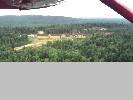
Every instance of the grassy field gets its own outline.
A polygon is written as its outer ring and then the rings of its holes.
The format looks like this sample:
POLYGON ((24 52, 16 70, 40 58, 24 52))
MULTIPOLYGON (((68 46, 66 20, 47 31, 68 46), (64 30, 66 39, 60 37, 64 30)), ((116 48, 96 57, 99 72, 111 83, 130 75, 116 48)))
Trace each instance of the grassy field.
POLYGON ((31 47, 35 48, 34 47, 36 48, 37 47, 43 46, 42 45, 47 43, 49 41, 54 41, 60 38, 49 38, 45 36, 41 38, 30 38, 28 39, 32 42, 29 44, 28 44, 18 47, 16 47, 13 49, 17 51, 22 49, 24 48, 31 47))
POLYGON ((34 48, 39 47, 43 45, 47 44, 47 42, 51 41, 52 42, 58 40, 64 39, 68 39, 81 38, 85 38, 85 36, 83 37, 74 37, 70 36, 68 37, 60 38, 60 36, 51 36, 50 38, 47 36, 39 36, 41 37, 30 38, 28 39, 32 42, 29 44, 27 44, 19 47, 15 47, 14 50, 17 51, 21 50, 21 49, 29 47, 33 47, 34 48))

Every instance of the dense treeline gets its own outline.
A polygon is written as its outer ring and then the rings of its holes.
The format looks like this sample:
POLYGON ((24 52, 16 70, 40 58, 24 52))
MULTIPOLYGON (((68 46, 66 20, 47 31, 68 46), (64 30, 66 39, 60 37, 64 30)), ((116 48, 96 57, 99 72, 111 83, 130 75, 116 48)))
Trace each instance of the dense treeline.
POLYGON ((109 62, 126 61, 133 61, 133 29, 132 25, 128 24, 111 24, 105 23, 107 24, 81 24, 61 25, 53 25, 45 27, 42 26, 38 27, 13 27, 15 28, 8 27, 4 27, 0 28, 0 46, 1 44, 0 51, 0 61, 27 62, 36 62, 34 61, 41 62, 46 62, 50 61, 55 62, 63 62, 67 61, 78 62, 84 62, 105 61, 109 62), (76 30, 76 32, 81 32, 86 31, 83 33, 88 34, 92 33, 87 38, 83 39, 78 39, 70 40, 64 39, 53 42, 48 42, 47 45, 43 45, 42 47, 36 48, 25 48, 19 51, 14 51, 13 48, 17 46, 20 46, 26 44, 30 42, 28 39, 27 34, 37 33, 35 32, 39 30, 43 30, 47 33, 71 33, 76 30), (112 32, 113 34, 106 35, 104 34, 99 34, 104 32, 97 30, 89 30, 93 27, 104 27, 108 29, 108 32, 112 32), (98 34, 93 34, 93 33, 97 33, 98 34))
POLYGON ((127 20, 123 19, 116 19, 118 18, 114 19, 116 18, 112 19, 89 19, 73 18, 69 17, 57 16, 49 16, 33 15, 34 16, 30 15, 27 15, 23 16, 0 16, 0 26, 16 26, 14 27, 19 26, 41 26, 39 25, 43 26, 57 24, 69 24, 76 23, 74 24, 79 23, 79 24, 83 23, 130 23, 127 20))
POLYGON ((108 31, 115 32, 113 31, 117 32, 117 30, 119 34, 119 32, 121 33, 122 31, 122 34, 124 30, 125 32, 129 31, 132 31, 133 29, 133 25, 131 24, 126 24, 120 23, 122 24, 112 23, 114 24, 108 23, 85 23, 83 24, 64 24, 62 25, 58 24, 43 26, 36 26, 30 27, 32 26, 27 27, 29 26, 13 27, 12 26, 6 27, 0 27, 0 32, 1 34, 5 33, 4 34, 14 33, 16 34, 17 32, 17 35, 22 34, 22 35, 25 34, 36 34, 37 32, 37 31, 41 30, 45 32, 47 34, 53 34, 68 33, 95 33, 100 31, 92 28, 98 27, 105 28, 109 29, 106 31, 110 32, 108 31))

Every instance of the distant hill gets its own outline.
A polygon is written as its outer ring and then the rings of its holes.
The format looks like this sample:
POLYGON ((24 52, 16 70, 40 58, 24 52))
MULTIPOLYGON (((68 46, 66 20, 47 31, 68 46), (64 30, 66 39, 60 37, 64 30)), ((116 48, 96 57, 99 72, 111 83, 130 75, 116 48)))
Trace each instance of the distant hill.
POLYGON ((69 17, 57 16, 49 16, 33 15, 35 16, 31 15, 33 16, 29 15, 24 15, 26 16, 0 16, 0 26, 31 26, 44 25, 59 24, 68 24, 83 23, 130 23, 126 20, 122 19, 90 19, 74 18, 69 17))

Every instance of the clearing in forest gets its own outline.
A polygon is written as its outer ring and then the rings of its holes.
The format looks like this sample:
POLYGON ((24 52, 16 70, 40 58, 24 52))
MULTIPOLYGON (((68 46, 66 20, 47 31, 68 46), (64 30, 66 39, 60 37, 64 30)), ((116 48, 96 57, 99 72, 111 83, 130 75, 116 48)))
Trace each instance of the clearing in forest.
POLYGON ((42 45, 47 43, 49 41, 53 41, 58 39, 60 38, 47 38, 49 37, 42 39, 34 38, 30 38, 31 42, 32 43, 28 44, 18 47, 15 47, 14 50, 17 51, 23 49, 24 48, 31 47, 35 48, 33 47, 38 47, 42 46, 42 45))
POLYGON ((58 40, 64 39, 68 39, 81 38, 85 38, 85 36, 78 37, 68 36, 70 37, 65 37, 61 38, 60 36, 50 36, 52 37, 46 36, 42 36, 40 37, 30 38, 28 39, 32 42, 29 44, 18 47, 15 47, 14 50, 17 51, 21 50, 21 49, 29 47, 33 47, 34 48, 39 47, 43 45, 47 44, 47 42, 51 41, 52 42, 58 40))
POLYGON ((59 35, 55 36, 57 35, 53 36, 49 36, 51 37, 47 36, 36 37, 32 38, 30 36, 29 40, 31 40, 31 43, 29 44, 24 45, 19 47, 15 47, 14 50, 17 51, 21 50, 21 49, 29 47, 33 47, 34 48, 39 47, 43 45, 47 44, 47 42, 51 41, 52 42, 58 40, 65 39, 69 39, 80 38, 84 38, 87 36, 79 35, 74 35, 76 36, 69 35, 71 36, 61 38, 61 36, 57 36, 59 35))

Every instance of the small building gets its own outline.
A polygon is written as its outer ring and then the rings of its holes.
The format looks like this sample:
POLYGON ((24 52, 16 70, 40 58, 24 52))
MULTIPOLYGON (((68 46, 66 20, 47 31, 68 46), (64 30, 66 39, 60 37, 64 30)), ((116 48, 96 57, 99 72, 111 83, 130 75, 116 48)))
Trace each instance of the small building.
POLYGON ((108 28, 100 27, 92 27, 91 30, 104 31, 108 30, 106 29, 108 28))
POLYGON ((30 39, 30 37, 33 38, 36 36, 34 34, 29 34, 31 35, 27 35, 30 39))
POLYGON ((45 35, 44 31, 38 31, 37 34, 37 36, 44 36, 45 35))
POLYGON ((101 31, 106 31, 108 29, 104 28, 100 28, 101 31))
POLYGON ((44 31, 38 31, 36 37, 37 35, 37 39, 42 40, 46 37, 43 36, 45 35, 44 31))
POLYGON ((65 38, 67 36, 65 34, 61 34, 60 37, 61 38, 65 38))
POLYGON ((51 38, 51 34, 48 34, 48 38, 51 38))
POLYGON ((113 33, 111 32, 107 32, 103 34, 107 35, 111 35, 113 33))

